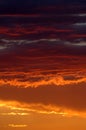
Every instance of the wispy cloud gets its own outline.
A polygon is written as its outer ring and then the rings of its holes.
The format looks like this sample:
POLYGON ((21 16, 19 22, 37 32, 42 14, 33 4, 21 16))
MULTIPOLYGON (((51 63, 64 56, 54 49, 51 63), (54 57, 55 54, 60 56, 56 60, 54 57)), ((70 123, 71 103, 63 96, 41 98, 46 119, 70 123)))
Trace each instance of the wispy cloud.
POLYGON ((25 125, 21 124, 10 124, 7 126, 15 128, 21 128, 29 126, 27 125, 23 124, 25 125))

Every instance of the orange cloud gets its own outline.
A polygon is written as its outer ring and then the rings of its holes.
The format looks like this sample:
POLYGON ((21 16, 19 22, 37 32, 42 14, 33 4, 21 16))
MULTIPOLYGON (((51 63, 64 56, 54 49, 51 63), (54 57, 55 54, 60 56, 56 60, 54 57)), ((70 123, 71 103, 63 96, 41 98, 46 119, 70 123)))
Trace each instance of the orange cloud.
POLYGON ((19 81, 19 80, 15 78, 10 80, 6 79, 3 80, 2 78, 0 81, 0 86, 8 85, 7 86, 9 85, 10 86, 25 87, 25 88, 28 87, 37 87, 41 86, 45 85, 43 86, 48 85, 54 85, 61 86, 75 84, 84 83, 82 82, 86 83, 86 78, 84 77, 78 78, 80 79, 76 79, 70 80, 72 79, 68 80, 64 80, 63 77, 59 76, 58 77, 54 76, 56 77, 52 76, 54 77, 48 77, 50 76, 46 77, 48 76, 44 77, 46 78, 40 79, 38 81, 34 81, 32 78, 33 81, 28 81, 30 80, 24 81, 23 82, 21 78, 20 80, 22 81, 19 81))
POLYGON ((15 128, 23 128, 28 126, 29 125, 21 124, 10 124, 7 126, 15 128))
POLYGON ((13 87, 15 86, 14 82, 13 84, 7 84, 9 85, 2 84, 4 85, 0 87, 0 98, 2 101, 6 101, 8 104, 10 100, 10 106, 16 106, 19 104, 14 103, 14 101, 19 102, 21 108, 25 108, 31 110, 29 111, 33 111, 41 113, 50 113, 66 115, 70 114, 71 115, 78 115, 83 114, 83 116, 86 112, 86 104, 84 99, 86 98, 86 94, 85 93, 86 89, 85 87, 86 83, 81 80, 82 81, 76 80, 77 81, 78 81, 76 85, 76 83, 64 84, 63 86, 55 84, 52 85, 52 84, 47 85, 43 84, 36 88, 31 86, 27 88, 23 87, 13 87), (52 107, 47 107, 50 106, 52 107), (30 105, 31 104, 33 105, 30 105))

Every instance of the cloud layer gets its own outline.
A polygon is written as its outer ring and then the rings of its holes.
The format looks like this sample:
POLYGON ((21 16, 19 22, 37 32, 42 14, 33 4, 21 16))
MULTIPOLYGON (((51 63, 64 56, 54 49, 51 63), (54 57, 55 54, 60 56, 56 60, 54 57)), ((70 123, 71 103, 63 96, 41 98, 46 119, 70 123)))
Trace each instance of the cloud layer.
MULTIPOLYGON (((16 108, 19 103, 19 107, 28 109, 29 111, 33 111, 59 114, 63 113, 68 114, 66 113, 78 114, 82 113, 86 114, 86 104, 85 100, 86 96, 85 92, 86 90, 86 33, 85 29, 86 27, 85 20, 86 20, 85 16, 85 12, 81 12, 74 14, 73 12, 69 13, 68 12, 61 15, 61 12, 59 15, 51 13, 51 16, 42 12, 40 14, 30 15, 25 15, 27 16, 21 15, 22 16, 17 15, 13 16, 12 15, 4 16, 0 16, 0 100, 8 104, 10 100, 12 106, 16 106, 16 108)), ((49 8, 47 11, 51 9, 49 8)))

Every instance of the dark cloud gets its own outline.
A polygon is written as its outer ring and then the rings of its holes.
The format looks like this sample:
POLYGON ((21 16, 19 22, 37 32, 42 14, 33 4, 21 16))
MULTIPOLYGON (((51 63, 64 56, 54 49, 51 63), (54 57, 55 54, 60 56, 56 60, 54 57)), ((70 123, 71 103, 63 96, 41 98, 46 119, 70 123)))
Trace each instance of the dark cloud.
MULTIPOLYGON (((22 16, 17 15, 13 16, 11 15, 5 16, 1 16, 0 19, 0 39, 4 38, 5 39, 30 39, 28 40, 35 39, 60 39, 64 42, 66 41, 75 42, 79 42, 86 41, 86 24, 85 26, 86 17, 84 16, 79 16, 84 14, 83 13, 75 14, 66 14, 68 13, 62 14, 55 14, 50 15, 46 13, 46 16, 45 14, 37 13, 38 14, 28 15, 20 15, 22 16)), ((38 12, 40 12, 39 10, 38 12)))
MULTIPOLYGON (((1 0, 0 3, 0 14, 12 14, 25 13, 23 14, 31 13, 35 13, 39 12, 38 9, 39 7, 52 6, 60 6, 58 7, 63 6, 63 8, 65 4, 65 6, 64 11, 60 10, 57 11, 57 13, 60 12, 58 13, 62 12, 65 13, 63 12, 67 13, 66 12, 68 13, 68 10, 69 12, 73 12, 73 8, 74 9, 74 10, 75 12, 73 13, 77 12, 78 8, 76 9, 75 10, 73 7, 72 11, 70 10, 72 9, 68 7, 72 5, 77 5, 79 6, 79 10, 82 9, 84 8, 85 10, 86 11, 85 7, 84 6, 84 5, 86 2, 77 0, 73 1, 63 0, 57 0, 59 1, 55 0, 35 0, 37 1, 33 0, 24 0, 26 1, 22 0, 21 1, 13 0, 7 0, 9 1, 3 0, 3 1, 1 0), (83 5, 83 8, 82 7, 83 5), (68 9, 69 8, 69 11, 68 9)), ((42 10, 41 10, 41 12, 46 12, 42 10)))

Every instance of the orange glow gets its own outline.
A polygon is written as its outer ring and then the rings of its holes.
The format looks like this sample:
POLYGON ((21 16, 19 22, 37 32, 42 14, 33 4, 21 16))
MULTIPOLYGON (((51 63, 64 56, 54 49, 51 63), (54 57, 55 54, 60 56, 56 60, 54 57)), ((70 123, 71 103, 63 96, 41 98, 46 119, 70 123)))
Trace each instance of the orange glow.
POLYGON ((52 105, 35 104, 23 104, 16 102, 10 102, 12 101, 8 102, 0 101, 0 105, 1 103, 0 107, 4 106, 6 108, 10 108, 11 112, 12 111, 14 112, 6 113, 1 113, 0 115, 4 116, 8 115, 6 116, 27 116, 31 114, 32 113, 37 113, 51 115, 56 114, 54 115, 59 115, 67 117, 81 117, 86 118, 86 112, 82 112, 76 111, 70 109, 66 109, 65 107, 63 108, 52 105), (15 112, 18 111, 20 112, 15 112), (23 112, 24 111, 26 112, 23 112))
POLYGON ((27 127, 27 125, 18 124, 20 125, 14 124, 10 124, 7 126, 17 128, 27 127))
POLYGON ((52 85, 53 84, 59 86, 60 85, 61 86, 73 84, 78 84, 79 83, 86 82, 86 78, 84 77, 79 79, 73 80, 64 80, 63 77, 59 76, 61 77, 48 77, 47 79, 47 77, 43 80, 42 80, 35 82, 26 81, 22 82, 23 81, 18 81, 17 79, 9 80, 5 80, 1 79, 0 82, 1 87, 3 85, 7 85, 21 87, 26 87, 24 88, 29 87, 36 87, 46 85, 52 85))

